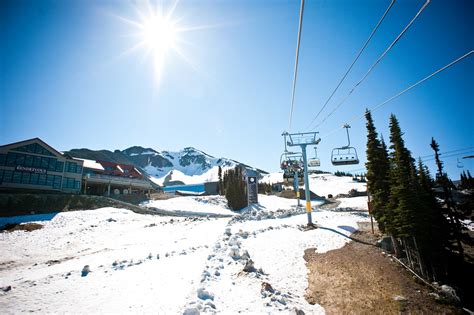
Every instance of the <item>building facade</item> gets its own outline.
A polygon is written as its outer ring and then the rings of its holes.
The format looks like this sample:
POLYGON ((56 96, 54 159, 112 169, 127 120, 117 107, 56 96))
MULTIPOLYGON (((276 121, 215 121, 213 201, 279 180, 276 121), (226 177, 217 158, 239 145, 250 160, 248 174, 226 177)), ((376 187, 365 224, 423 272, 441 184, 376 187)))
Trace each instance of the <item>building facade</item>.
POLYGON ((75 159, 59 152, 37 137, 32 139, 6 145, 0 146, 0 191, 28 191, 32 190, 51 191, 70 193, 81 193, 81 182, 83 170, 83 161, 75 159))
POLYGON ((122 164, 106 161, 100 161, 84 159, 80 159, 83 161, 83 193, 88 194, 109 196, 114 195, 124 195, 141 193, 148 194, 152 191, 156 191, 156 189, 148 179, 136 168, 132 165, 122 164))

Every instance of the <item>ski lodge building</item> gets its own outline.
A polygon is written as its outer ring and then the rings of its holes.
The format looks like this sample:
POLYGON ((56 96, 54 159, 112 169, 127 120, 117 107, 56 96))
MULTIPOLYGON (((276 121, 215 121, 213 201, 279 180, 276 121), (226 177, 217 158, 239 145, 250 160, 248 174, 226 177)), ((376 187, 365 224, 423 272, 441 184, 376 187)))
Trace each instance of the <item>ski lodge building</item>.
POLYGON ((35 192, 53 192, 83 194, 105 195, 105 196, 136 193, 148 193, 157 188, 132 165, 120 164, 104 161, 97 161, 75 158, 57 151, 39 138, 34 138, 27 140, 0 146, 0 191, 35 192))
POLYGON ((83 162, 61 153, 50 146, 37 137, 32 139, 0 146, 0 190, 6 190, 39 191, 55 191, 69 193, 80 193, 82 185, 83 162))
POLYGON ((83 161, 84 169, 83 174, 84 194, 105 195, 109 196, 112 194, 117 195, 122 194, 124 195, 136 193, 150 193, 151 190, 155 190, 150 181, 142 175, 140 171, 132 165, 114 163, 112 162, 81 159, 83 161))

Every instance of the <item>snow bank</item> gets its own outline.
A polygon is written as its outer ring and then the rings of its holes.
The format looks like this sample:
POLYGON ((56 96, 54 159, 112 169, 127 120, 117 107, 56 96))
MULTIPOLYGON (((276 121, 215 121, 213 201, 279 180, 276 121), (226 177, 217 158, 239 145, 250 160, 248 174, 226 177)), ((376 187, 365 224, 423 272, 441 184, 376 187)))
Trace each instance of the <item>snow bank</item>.
POLYGON ((190 215, 194 214, 207 215, 211 215, 215 214, 232 216, 236 214, 227 207, 227 202, 224 196, 201 196, 197 197, 193 196, 187 196, 183 197, 178 197, 165 200, 153 200, 142 204, 142 206, 152 209, 155 208, 172 212, 177 214, 184 213, 190 215))
POLYGON ((339 177, 331 174, 316 174, 310 176, 309 181, 310 190, 317 195, 326 197, 331 193, 334 197, 340 194, 346 194, 352 189, 362 192, 367 190, 367 186, 366 183, 361 183, 353 181, 352 177, 344 176, 339 177))
MULTIPOLYGON (((313 220, 321 228, 305 231, 307 216, 303 209, 295 207, 296 201, 272 196, 259 195, 260 204, 248 208, 240 214, 229 218, 216 219, 191 217, 183 218, 142 215, 123 209, 106 208, 95 210, 58 213, 40 222, 44 228, 32 232, 18 231, 0 234, 0 287, 12 286, 11 290, 0 296, 0 309, 15 313, 25 312, 60 313, 137 313, 192 314, 198 312, 237 313, 256 313, 263 314, 283 312, 290 313, 301 310, 308 314, 325 313, 321 306, 308 304, 303 297, 307 286, 307 271, 303 257, 305 249, 315 248, 318 253, 341 247, 349 241, 348 237, 357 227, 357 222, 368 220, 359 212, 339 212, 317 211, 318 204, 314 204, 313 220)), ((204 197, 183 197, 151 202, 146 206, 163 208, 172 211, 194 211, 198 213, 233 213, 226 207, 224 198, 217 196, 204 197)), ((45 218, 29 217, 31 221, 45 218)))

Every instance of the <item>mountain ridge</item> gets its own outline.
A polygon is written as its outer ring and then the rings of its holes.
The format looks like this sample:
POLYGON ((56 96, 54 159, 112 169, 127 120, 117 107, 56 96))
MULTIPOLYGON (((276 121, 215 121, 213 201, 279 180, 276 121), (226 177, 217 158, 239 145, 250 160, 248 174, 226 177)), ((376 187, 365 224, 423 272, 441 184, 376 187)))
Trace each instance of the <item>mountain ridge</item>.
POLYGON ((158 151, 152 148, 147 148, 139 146, 133 146, 123 150, 93 150, 85 148, 77 149, 72 149, 64 153, 76 158, 108 161, 123 164, 128 164, 133 165, 145 173, 151 181, 158 185, 165 186, 168 184, 194 184, 218 180, 218 168, 221 167, 223 171, 239 165, 246 169, 250 169, 255 170, 262 175, 269 173, 266 171, 254 168, 248 165, 232 159, 222 157, 217 158, 193 147, 186 147, 179 151, 158 151))

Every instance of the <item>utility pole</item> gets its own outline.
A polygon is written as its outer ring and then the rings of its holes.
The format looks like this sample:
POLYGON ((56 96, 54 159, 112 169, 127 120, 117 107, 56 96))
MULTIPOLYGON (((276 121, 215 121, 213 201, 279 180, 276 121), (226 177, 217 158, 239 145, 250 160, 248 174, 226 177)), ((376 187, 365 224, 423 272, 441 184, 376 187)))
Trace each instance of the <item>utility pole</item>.
POLYGON ((288 136, 287 146, 300 146, 302 151, 303 158, 304 174, 305 194, 306 204, 306 208, 309 228, 314 226, 312 220, 312 210, 310 196, 309 183, 308 170, 306 148, 309 145, 318 145, 321 139, 317 137, 318 132, 294 133, 291 134, 284 132, 285 140, 288 136))

